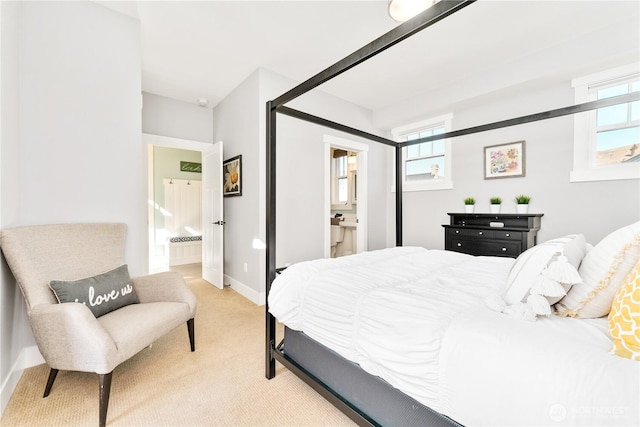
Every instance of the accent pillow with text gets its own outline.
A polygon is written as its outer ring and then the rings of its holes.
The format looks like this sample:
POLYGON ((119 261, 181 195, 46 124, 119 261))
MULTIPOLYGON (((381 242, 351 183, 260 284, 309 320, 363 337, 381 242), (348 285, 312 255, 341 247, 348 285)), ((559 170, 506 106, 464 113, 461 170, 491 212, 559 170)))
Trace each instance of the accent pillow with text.
POLYGON ((95 317, 99 317, 110 312, 127 305, 139 303, 139 301, 132 284, 127 265, 123 265, 115 269, 95 276, 73 281, 63 281, 55 280, 51 281, 50 286, 54 293, 59 303, 76 302, 84 304, 91 310, 95 317))

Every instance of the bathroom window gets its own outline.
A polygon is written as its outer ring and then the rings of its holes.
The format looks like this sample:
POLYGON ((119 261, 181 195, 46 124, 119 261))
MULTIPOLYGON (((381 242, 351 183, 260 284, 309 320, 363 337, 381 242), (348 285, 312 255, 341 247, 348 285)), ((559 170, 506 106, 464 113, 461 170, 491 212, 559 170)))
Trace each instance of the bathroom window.
MULTIPOLYGON (((403 179, 403 191, 416 191, 448 189, 453 188, 452 179, 451 154, 450 141, 446 138, 408 146, 403 149, 402 173, 403 179)), ((405 126, 393 129, 392 134, 395 141, 404 142, 442 134, 451 130, 452 113, 405 126)))
POLYGON ((331 194, 333 209, 351 209, 354 197, 354 188, 352 184, 354 177, 351 165, 350 159, 355 159, 355 153, 350 153, 345 150, 337 149, 332 149, 331 169, 332 177, 331 194))
POLYGON ((337 193, 337 197, 336 201, 339 203, 347 203, 349 199, 348 185, 347 162, 347 156, 343 156, 335 159, 336 167, 337 193))
MULTIPOLYGON (((616 105, 574 115, 574 163, 570 181, 590 181, 640 178, 638 165, 640 161, 640 102, 636 101, 629 103, 616 105)), ((640 91, 640 75, 636 66, 622 67, 573 80, 576 104, 587 102, 640 91)))

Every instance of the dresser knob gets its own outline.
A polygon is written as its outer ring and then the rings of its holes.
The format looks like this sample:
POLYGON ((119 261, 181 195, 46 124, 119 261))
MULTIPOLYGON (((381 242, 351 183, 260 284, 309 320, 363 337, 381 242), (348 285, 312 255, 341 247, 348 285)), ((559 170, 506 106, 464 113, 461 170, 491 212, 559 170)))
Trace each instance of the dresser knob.
POLYGON ((460 247, 462 246, 462 243, 457 243, 457 246, 460 247))
POLYGON ((478 234, 480 235, 483 235, 483 232, 481 231, 480 230, 478 234))
POLYGON ((510 237, 510 233, 506 233, 506 235, 505 233, 506 237, 510 237))
POLYGON ((458 234, 459 234, 459 230, 455 230, 455 233, 458 234))
POLYGON ((507 250, 507 249, 503 247, 502 250, 502 252, 506 252, 507 250))

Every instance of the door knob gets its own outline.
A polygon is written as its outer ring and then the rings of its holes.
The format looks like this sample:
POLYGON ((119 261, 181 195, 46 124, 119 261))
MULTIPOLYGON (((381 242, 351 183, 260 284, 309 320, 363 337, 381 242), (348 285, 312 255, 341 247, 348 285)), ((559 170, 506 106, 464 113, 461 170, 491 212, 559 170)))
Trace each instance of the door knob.
POLYGON ((218 220, 220 221, 216 221, 211 224, 220 225, 224 225, 226 222, 223 220, 218 220))

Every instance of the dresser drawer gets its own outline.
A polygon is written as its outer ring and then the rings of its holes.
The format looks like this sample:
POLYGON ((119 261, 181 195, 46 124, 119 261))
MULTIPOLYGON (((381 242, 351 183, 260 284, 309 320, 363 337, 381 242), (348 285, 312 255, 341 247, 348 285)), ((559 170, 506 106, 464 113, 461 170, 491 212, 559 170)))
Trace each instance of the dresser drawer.
POLYGON ((447 236, 452 238, 461 237, 486 238, 494 238, 494 231, 492 230, 467 229, 462 228, 449 228, 446 232, 447 236))
POLYGON ((496 239, 502 240, 521 241, 524 239, 523 235, 525 234, 524 233, 519 231, 513 231, 497 230, 493 230, 493 237, 496 239))
POLYGON ((455 238, 455 237, 448 240, 445 249, 474 255, 495 256, 517 257, 521 252, 521 243, 518 241, 508 241, 486 240, 462 238, 455 238))
POLYGON ((517 257, 521 252, 521 243, 518 241, 487 241, 485 242, 479 242, 476 255, 495 256, 513 257, 517 257))

